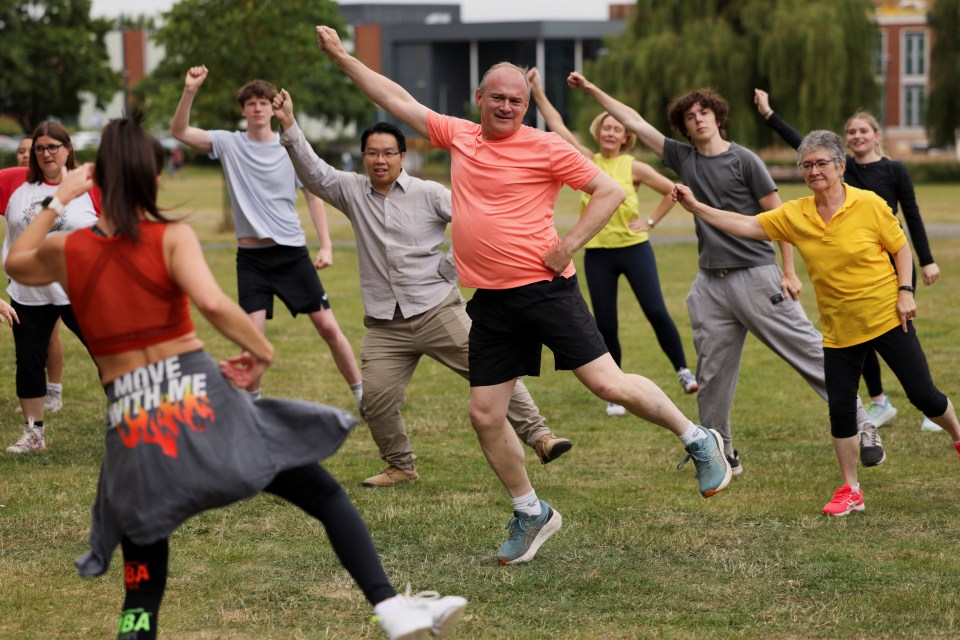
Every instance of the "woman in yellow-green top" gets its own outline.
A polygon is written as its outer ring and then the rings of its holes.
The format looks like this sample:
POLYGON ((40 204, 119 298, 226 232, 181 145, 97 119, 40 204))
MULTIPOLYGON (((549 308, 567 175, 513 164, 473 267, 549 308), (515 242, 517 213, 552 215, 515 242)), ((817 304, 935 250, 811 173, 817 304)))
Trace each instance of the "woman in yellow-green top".
POLYGON ((828 515, 841 516, 864 509, 863 494, 857 479, 857 438, 856 407, 858 386, 866 353, 872 349, 881 356, 897 377, 911 403, 951 436, 955 449, 960 453, 960 424, 951 401, 934 384, 911 319, 917 316, 912 284, 912 253, 900 226, 883 199, 871 191, 861 190, 842 183, 846 161, 844 143, 837 134, 823 130, 809 133, 798 148, 799 164, 813 196, 787 202, 778 208, 753 217, 719 210, 699 203, 686 186, 675 185, 674 198, 703 221, 727 233, 752 239, 785 241, 794 245, 803 257, 816 293, 823 339, 824 367, 833 442, 844 483, 822 510, 828 515), (888 254, 893 256, 896 268, 890 262, 888 254))
MULTIPOLYGON (((654 331, 660 346, 671 362, 686 393, 695 393, 698 389, 696 378, 687 367, 683 346, 678 330, 665 305, 659 283, 655 258, 648 233, 673 205, 671 194, 672 182, 648 165, 635 159, 628 153, 635 143, 636 136, 606 112, 598 115, 589 130, 601 149, 596 154, 584 146, 564 124, 560 115, 547 98, 541 86, 538 70, 530 69, 528 76, 535 101, 549 128, 569 142, 620 184, 628 195, 606 226, 585 245, 584 270, 596 322, 611 355, 619 366, 622 354, 618 336, 617 294, 620 275, 625 276, 654 331), (661 194, 663 198, 649 217, 641 218, 636 190, 642 183, 661 194)), ((607 416, 625 415, 624 407, 610 403, 607 407, 607 416)), ((590 198, 585 193, 581 201, 581 212, 590 198)))

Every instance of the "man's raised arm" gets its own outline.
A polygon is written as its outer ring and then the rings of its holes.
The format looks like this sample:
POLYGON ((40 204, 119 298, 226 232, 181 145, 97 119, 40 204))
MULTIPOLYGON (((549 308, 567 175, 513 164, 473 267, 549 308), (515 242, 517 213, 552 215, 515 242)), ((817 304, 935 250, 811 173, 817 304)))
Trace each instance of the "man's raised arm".
POLYGON ((663 134, 650 124, 634 109, 613 98, 585 78, 581 73, 574 71, 569 74, 567 81, 571 88, 578 89, 591 96, 609 113, 629 130, 636 134, 640 141, 658 156, 662 158, 665 138, 663 134))
POLYGON ((347 76, 374 102, 387 111, 410 126, 425 138, 429 138, 427 127, 427 115, 429 110, 417 101, 402 87, 388 78, 371 70, 360 61, 347 53, 334 29, 322 25, 316 27, 319 48, 326 53, 330 60, 344 71, 347 76))

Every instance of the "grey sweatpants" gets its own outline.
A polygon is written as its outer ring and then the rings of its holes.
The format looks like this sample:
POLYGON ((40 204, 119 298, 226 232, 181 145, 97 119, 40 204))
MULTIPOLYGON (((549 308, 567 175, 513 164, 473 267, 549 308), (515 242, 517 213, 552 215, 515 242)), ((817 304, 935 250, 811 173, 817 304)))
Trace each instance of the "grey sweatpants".
MULTIPOLYGON (((823 361, 822 337, 807 317, 800 303, 781 295, 781 270, 776 264, 739 269, 699 271, 686 301, 692 327, 693 340, 698 357, 696 376, 700 386, 697 396, 699 416, 702 425, 716 430, 722 435, 726 456, 732 456, 734 452, 730 414, 739 374, 744 343, 748 331, 795 369, 822 399, 827 400, 823 361)), ((869 418, 858 399, 857 425, 869 418)))

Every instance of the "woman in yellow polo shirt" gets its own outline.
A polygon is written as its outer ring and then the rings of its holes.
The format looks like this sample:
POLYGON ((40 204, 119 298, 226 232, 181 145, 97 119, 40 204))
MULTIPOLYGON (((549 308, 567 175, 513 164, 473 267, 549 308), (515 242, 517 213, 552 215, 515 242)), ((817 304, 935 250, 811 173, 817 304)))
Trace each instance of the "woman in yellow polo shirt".
POLYGON ((857 478, 856 398, 865 355, 873 348, 891 368, 914 406, 950 434, 955 449, 960 453, 960 426, 952 402, 934 386, 925 357, 911 321, 917 315, 911 283, 913 265, 911 251, 900 226, 883 199, 872 192, 852 187, 842 182, 846 160, 843 140, 833 132, 818 130, 807 135, 798 148, 799 165, 812 196, 790 201, 778 208, 753 217, 715 209, 698 202, 687 187, 674 185, 674 199, 702 220, 730 234, 761 240, 781 240, 793 244, 803 257, 816 292, 824 349, 824 364, 833 443, 844 483, 822 510, 829 515, 841 516, 864 509, 863 494, 857 478), (887 254, 894 256, 895 270, 887 254))
MULTIPOLYGON (((649 165, 639 161, 628 153, 636 142, 636 136, 605 111, 596 117, 589 129, 600 150, 596 154, 580 143, 578 139, 565 125, 559 113, 549 101, 540 84, 539 72, 534 68, 527 73, 537 107, 550 130, 558 134, 617 181, 627 194, 626 200, 615 212, 606 226, 585 245, 584 270, 597 326, 613 359, 620 367, 622 355, 618 334, 617 294, 620 275, 625 276, 654 332, 661 348, 670 361, 685 392, 691 395, 700 389, 695 376, 688 368, 680 335, 666 307, 660 287, 655 258, 648 233, 672 208, 672 182, 649 165), (642 184, 664 196, 649 217, 641 219, 636 190, 642 184)), ((624 407, 609 403, 606 410, 608 416, 623 416, 626 412, 624 407)), ((580 206, 582 212, 590 196, 583 193, 580 206)))

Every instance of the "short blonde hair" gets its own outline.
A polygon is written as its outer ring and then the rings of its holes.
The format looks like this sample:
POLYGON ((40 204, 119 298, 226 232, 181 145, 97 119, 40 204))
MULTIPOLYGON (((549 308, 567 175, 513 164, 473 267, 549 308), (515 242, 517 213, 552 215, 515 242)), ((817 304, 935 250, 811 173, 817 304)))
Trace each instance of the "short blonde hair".
MULTIPOLYGON (((588 131, 598 143, 599 141, 600 131, 602 126, 603 120, 608 117, 617 120, 606 111, 602 111, 591 123, 588 131)), ((636 145, 636 136, 632 131, 626 130, 626 139, 620 149, 620 153, 627 153, 636 145)))

